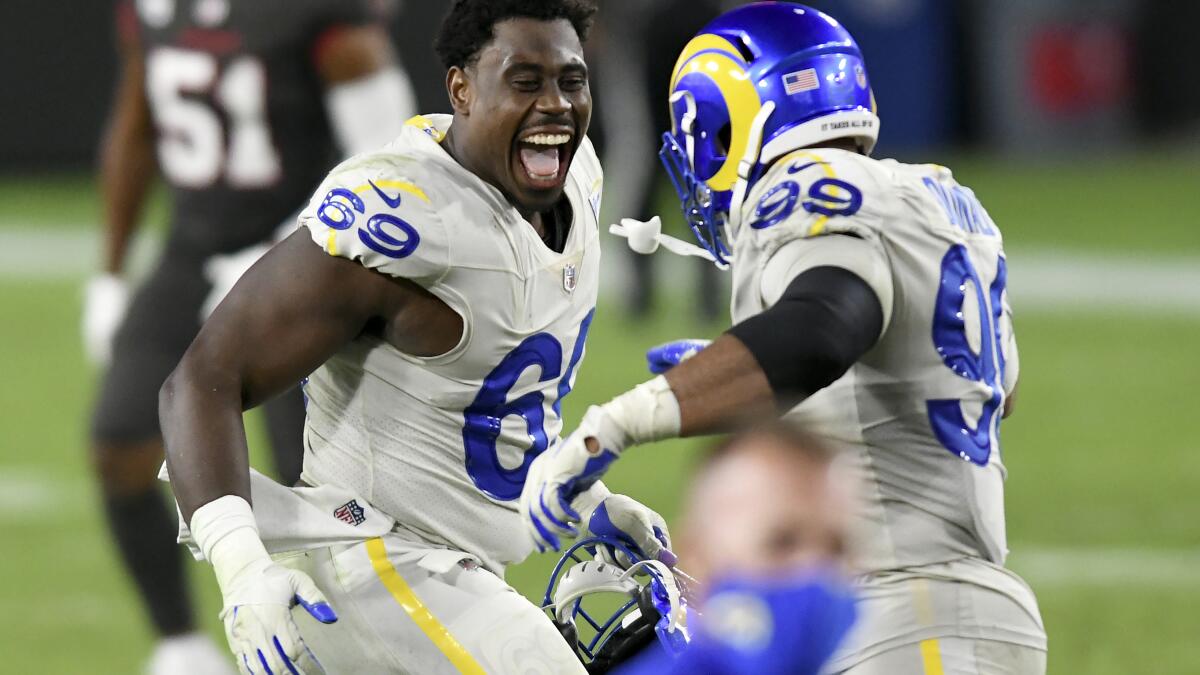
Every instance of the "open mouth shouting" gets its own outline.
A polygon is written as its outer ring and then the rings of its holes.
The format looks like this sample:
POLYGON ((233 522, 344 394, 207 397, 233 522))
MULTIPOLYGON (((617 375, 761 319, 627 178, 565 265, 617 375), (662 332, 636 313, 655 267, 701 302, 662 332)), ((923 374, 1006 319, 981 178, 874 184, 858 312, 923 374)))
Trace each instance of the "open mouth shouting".
POLYGON ((533 192, 558 191, 563 187, 575 147, 574 143, 575 135, 571 127, 556 126, 527 129, 517 136, 514 157, 515 164, 514 173, 518 184, 526 190, 533 192))

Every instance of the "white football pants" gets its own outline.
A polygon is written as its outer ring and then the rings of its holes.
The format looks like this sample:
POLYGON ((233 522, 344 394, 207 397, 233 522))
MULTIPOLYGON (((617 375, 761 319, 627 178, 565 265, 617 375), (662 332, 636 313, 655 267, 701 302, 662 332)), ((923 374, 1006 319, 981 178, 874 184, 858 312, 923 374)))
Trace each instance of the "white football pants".
POLYGON ((299 607, 292 613, 306 642, 329 675, 401 673, 428 675, 467 673, 549 675, 586 673, 581 663, 545 613, 465 553, 433 548, 390 534, 353 544, 345 544, 274 556, 280 564, 309 574, 324 593, 340 619, 335 624, 321 625, 299 607))
POLYGON ((860 618, 848 637, 842 652, 825 670, 840 675, 1044 675, 1046 668, 1046 635, 1032 591, 1016 576, 997 567, 967 560, 920 567, 921 575, 904 572, 881 573, 859 580, 860 618), (959 577, 935 576, 952 570, 959 577), (961 580, 972 575, 980 584, 961 580))
POLYGON ((841 673, 840 675, 1044 675, 1046 671, 1046 652, 1035 648, 991 640, 951 637, 925 640, 917 644, 904 645, 876 655, 841 673))

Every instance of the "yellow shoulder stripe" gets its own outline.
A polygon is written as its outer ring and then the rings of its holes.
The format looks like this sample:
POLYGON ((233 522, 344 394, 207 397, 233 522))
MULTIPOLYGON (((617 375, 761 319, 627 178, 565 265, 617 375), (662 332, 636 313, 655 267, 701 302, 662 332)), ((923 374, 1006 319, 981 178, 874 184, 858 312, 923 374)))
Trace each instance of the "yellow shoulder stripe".
MULTIPOLYGON (((427 203, 431 202, 426 194, 420 187, 408 182, 392 180, 380 180, 374 181, 374 185, 381 189, 397 189, 415 196, 427 203)), ((363 194, 373 190, 372 185, 370 183, 353 188, 353 192, 357 194, 363 194)))
POLYGON ((438 621, 412 590, 388 559, 384 543, 381 538, 376 537, 367 541, 366 545, 369 558, 378 577, 404 611, 459 672, 469 675, 486 675, 485 671, 468 651, 457 641, 444 624, 438 621))
POLYGON ((438 130, 431 120, 421 115, 416 115, 405 122, 405 126, 410 126, 418 128, 431 136, 437 143, 441 143, 445 137, 444 133, 438 130))
MULTIPOLYGON (((783 157, 780 161, 781 163, 786 162, 792 159, 807 159, 815 163, 822 168, 827 177, 832 178, 836 178, 836 174, 831 166, 824 158, 812 151, 808 150, 800 150, 791 153, 783 157)), ((826 215, 820 215, 810 227, 806 237, 812 237, 817 236, 823 233, 830 217, 826 215)))
POLYGON ((832 167, 826 159, 815 152, 811 150, 799 150, 788 154, 779 160, 780 163, 784 163, 793 159, 797 159, 801 158, 810 160, 822 168, 827 177, 833 178, 837 177, 832 167))

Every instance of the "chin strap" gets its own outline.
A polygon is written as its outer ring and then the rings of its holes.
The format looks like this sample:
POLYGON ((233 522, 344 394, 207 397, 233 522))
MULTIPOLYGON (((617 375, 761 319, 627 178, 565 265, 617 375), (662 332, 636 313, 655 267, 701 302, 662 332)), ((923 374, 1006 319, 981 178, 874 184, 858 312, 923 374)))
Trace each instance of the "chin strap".
POLYGON ((721 269, 726 269, 729 265, 719 263, 709 251, 701 247, 662 233, 661 219, 656 216, 649 221, 640 221, 624 217, 619 224, 610 225, 609 232, 614 235, 625 238, 630 249, 640 254, 647 255, 653 254, 660 246, 674 254, 682 256, 699 257, 714 263, 721 269))
POLYGON ((740 225, 742 209, 746 197, 750 176, 759 159, 762 139, 766 123, 775 108, 775 102, 767 101, 760 109, 753 121, 748 136, 748 142, 746 151, 738 166, 738 180, 735 186, 731 202, 730 212, 726 222, 726 236, 731 245, 740 225))
POLYGON ((657 578, 666 594, 665 598, 655 596, 655 607, 660 613, 664 629, 669 633, 674 633, 681 628, 686 631, 686 613, 683 595, 672 570, 659 561, 645 560, 634 564, 621 575, 621 579, 632 579, 635 575, 650 574, 657 578))

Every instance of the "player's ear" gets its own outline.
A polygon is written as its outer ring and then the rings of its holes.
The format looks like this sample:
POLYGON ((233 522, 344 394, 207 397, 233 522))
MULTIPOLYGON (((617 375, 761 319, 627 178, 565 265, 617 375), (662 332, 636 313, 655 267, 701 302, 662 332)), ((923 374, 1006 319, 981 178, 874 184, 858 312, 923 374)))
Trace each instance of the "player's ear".
POLYGON ((452 66, 447 73, 446 85, 451 105, 455 113, 464 116, 468 115, 472 93, 468 74, 464 69, 457 66, 452 66))

